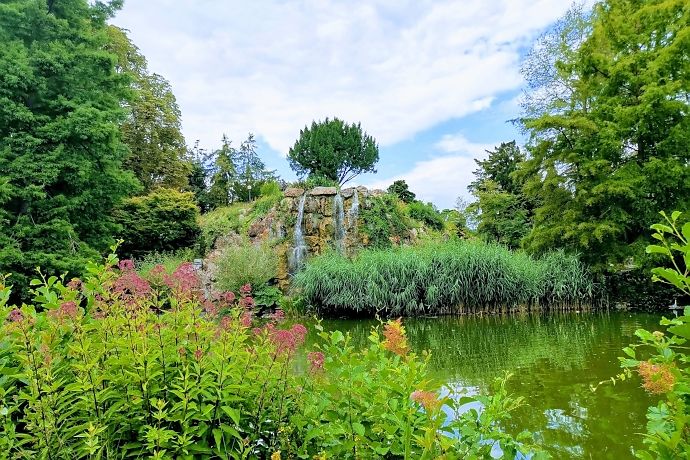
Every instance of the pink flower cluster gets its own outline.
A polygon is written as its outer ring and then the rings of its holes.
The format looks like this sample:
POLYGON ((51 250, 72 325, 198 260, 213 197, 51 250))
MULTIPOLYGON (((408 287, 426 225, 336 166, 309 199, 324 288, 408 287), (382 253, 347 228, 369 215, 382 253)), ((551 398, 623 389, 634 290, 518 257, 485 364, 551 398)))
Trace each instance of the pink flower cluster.
POLYGON ((77 318, 79 314, 78 305, 73 301, 69 301, 61 304, 59 308, 49 311, 48 314, 51 318, 59 320, 61 322, 67 319, 73 320, 77 318))
MULTIPOLYGON (((114 292, 125 298, 135 298, 144 297, 150 294, 151 290, 151 287, 147 280, 138 275, 135 271, 130 270, 124 272, 115 282, 113 286, 114 292)), ((126 261, 121 261, 120 264, 121 264, 126 261)))
POLYGON ((255 328, 254 333, 259 336, 264 330, 267 331, 268 337, 276 348, 276 354, 291 354, 300 346, 304 343, 307 333, 307 328, 300 324, 295 324, 289 329, 277 329, 273 323, 269 323, 265 328, 255 328))
POLYGON ((164 283, 170 288, 179 292, 190 293, 199 289, 201 284, 200 280, 192 264, 190 263, 184 263, 179 265, 171 275, 164 275, 164 283))
POLYGON ((317 351, 315 352, 310 352, 307 357, 310 365, 310 371, 313 373, 320 372, 323 368, 325 360, 325 355, 321 352, 317 351))

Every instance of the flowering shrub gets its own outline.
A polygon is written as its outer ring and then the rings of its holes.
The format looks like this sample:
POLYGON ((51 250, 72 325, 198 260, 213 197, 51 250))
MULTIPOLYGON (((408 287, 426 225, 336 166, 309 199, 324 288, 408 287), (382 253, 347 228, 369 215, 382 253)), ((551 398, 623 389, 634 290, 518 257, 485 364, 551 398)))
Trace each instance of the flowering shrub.
MULTIPOLYGON (((683 315, 672 319, 662 319, 661 325, 666 327, 666 332, 658 331, 651 332, 641 329, 634 332, 641 341, 624 349, 627 358, 620 358, 625 372, 618 377, 622 379, 632 378, 634 373, 638 374, 642 381, 642 387, 651 394, 664 396, 656 406, 650 407, 647 414, 647 431, 644 441, 648 450, 637 452, 637 457, 643 459, 659 458, 663 459, 680 458, 690 458, 690 408, 687 403, 690 399, 690 373, 688 369, 687 343, 690 338, 690 307, 685 306, 683 315), (641 360, 640 355, 646 358, 641 360)), ((651 226, 656 232, 652 235, 660 244, 648 246, 647 253, 666 255, 672 268, 655 268, 653 280, 674 286, 686 296, 690 295, 690 222, 680 225, 681 212, 675 212, 669 217, 662 212, 665 222, 651 226)))
POLYGON ((130 261, 120 261, 112 254, 103 265, 90 264, 84 281, 42 276, 32 282, 34 303, 19 307, 6 305, 10 289, 0 276, 0 424, 0 458, 222 458, 226 459, 287 458, 485 458, 497 442, 509 459, 527 448, 500 430, 498 424, 518 403, 501 391, 480 401, 484 409, 459 410, 466 401, 439 391, 426 374, 428 356, 419 357, 409 351, 401 321, 386 323, 382 339, 374 329, 367 349, 356 352, 341 332, 326 333, 318 327, 323 343, 307 354, 308 368, 301 371, 298 358, 308 330, 300 324, 284 326, 281 311, 262 321, 253 317, 251 287, 245 284, 237 291, 203 296, 197 276, 189 264, 182 264, 170 275, 162 267, 153 269, 146 280, 138 275, 130 261))

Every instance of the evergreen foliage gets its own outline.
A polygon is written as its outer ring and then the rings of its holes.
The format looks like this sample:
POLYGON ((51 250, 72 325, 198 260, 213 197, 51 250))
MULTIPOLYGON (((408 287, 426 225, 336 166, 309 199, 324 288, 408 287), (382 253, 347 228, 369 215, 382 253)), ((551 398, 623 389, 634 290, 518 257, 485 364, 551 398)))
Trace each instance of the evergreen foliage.
POLYGON ((116 219, 122 228, 120 235, 122 239, 121 252, 128 257, 140 257, 151 252, 168 252, 191 247, 195 244, 200 233, 198 221, 199 211, 194 201, 193 193, 187 192, 180 192, 171 189, 159 188, 147 195, 134 197, 126 200, 115 212, 116 219))
POLYGON ((288 158, 291 168, 301 176, 319 176, 335 181, 338 185, 342 185, 363 172, 376 172, 375 165, 379 158, 378 146, 374 138, 363 131, 360 124, 349 124, 337 118, 330 120, 326 117, 326 121, 319 122, 313 121, 311 127, 306 127, 300 131, 300 136, 288 153, 288 158))
POLYGON ((17 285, 26 286, 29 274, 40 264, 47 273, 79 272, 88 258, 107 248, 117 230, 110 213, 121 199, 140 187, 132 174, 121 169, 129 150, 121 140, 120 126, 125 120, 126 113, 122 108, 130 94, 130 76, 116 71, 117 57, 107 50, 110 42, 106 20, 122 2, 98 2, 91 4, 85 0, 37 1, 10 0, 0 3, 0 168, 3 174, 0 183, 0 273, 13 272, 17 285))
POLYGON ((410 191, 407 183, 403 180, 396 180, 388 187, 387 192, 397 195, 400 200, 406 203, 410 203, 415 200, 416 195, 410 191))

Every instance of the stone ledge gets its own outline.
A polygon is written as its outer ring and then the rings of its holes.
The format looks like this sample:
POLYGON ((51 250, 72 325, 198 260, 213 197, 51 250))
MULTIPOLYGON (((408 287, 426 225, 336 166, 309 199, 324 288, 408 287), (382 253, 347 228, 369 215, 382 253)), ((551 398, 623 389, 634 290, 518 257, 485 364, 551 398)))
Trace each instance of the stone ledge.
POLYGON ((314 188, 308 192, 309 195, 316 196, 332 196, 337 194, 337 188, 335 187, 316 187, 314 188))
POLYGON ((284 196, 287 197, 298 197, 303 195, 304 193, 304 189, 300 188, 287 188, 284 192, 284 196))

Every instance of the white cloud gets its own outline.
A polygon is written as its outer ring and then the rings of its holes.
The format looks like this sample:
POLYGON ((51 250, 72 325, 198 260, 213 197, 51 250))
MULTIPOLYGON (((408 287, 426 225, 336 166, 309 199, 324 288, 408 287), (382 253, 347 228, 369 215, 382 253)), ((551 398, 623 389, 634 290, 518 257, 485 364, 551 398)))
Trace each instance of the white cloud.
POLYGON ((477 168, 474 159, 484 159, 487 155, 486 150, 493 149, 496 144, 486 144, 470 142, 463 134, 445 135, 436 145, 437 149, 446 153, 445 155, 417 162, 410 171, 390 178, 377 181, 366 185, 372 188, 384 189, 394 181, 400 179, 405 180, 409 186, 410 190, 417 194, 419 200, 432 202, 440 208, 453 208, 457 196, 469 197, 467 187, 474 178, 473 171, 477 168))
POLYGON ((184 131, 189 141, 200 139, 204 145, 215 144, 224 131, 237 140, 250 131, 264 138, 271 147, 284 153, 297 136, 301 127, 315 119, 335 116, 358 122, 384 146, 406 139, 441 122, 486 108, 499 93, 516 89, 522 83, 518 70, 520 48, 565 11, 572 0, 503 0, 492 2, 480 0, 438 0, 345 2, 333 0, 266 1, 262 2, 220 1, 129 0, 113 22, 131 30, 131 36, 149 60, 150 68, 170 80, 182 110, 184 131))

